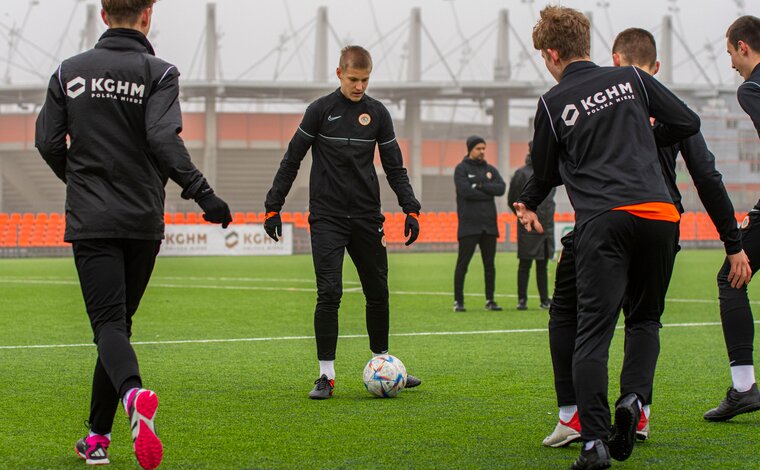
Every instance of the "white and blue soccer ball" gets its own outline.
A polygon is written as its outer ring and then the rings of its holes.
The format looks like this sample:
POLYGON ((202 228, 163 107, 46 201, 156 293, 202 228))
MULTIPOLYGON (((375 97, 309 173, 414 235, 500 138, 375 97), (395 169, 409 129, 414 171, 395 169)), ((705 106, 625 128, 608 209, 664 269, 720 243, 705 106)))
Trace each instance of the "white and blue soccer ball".
POLYGON ((363 381, 368 392, 378 397, 394 397, 406 386, 407 374, 405 366, 399 359, 394 356, 385 354, 373 357, 366 365, 363 372, 363 381))

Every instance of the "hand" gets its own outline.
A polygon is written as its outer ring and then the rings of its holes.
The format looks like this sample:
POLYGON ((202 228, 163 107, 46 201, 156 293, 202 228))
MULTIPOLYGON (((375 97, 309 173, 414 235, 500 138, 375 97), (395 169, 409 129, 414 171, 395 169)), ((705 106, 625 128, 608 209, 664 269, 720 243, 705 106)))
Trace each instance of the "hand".
POLYGON ((743 250, 738 253, 727 256, 730 266, 730 270, 727 279, 730 283, 732 288, 740 288, 749 284, 752 274, 751 268, 747 254, 743 250))
POLYGON ((222 225, 222 228, 227 228, 232 221, 230 209, 227 203, 210 191, 203 195, 203 196, 196 200, 197 204, 204 210, 203 219, 211 223, 217 223, 222 225))
POLYGON ((405 221, 404 236, 409 237, 405 244, 407 246, 408 246, 415 242, 419 235, 420 228, 418 220, 418 213, 408 213, 405 221))
POLYGON ((268 212, 265 217, 264 228, 268 236, 277 242, 282 235, 282 223, 281 218, 279 212, 268 212))
POLYGON ((524 203, 516 202, 513 205, 519 222, 523 225, 527 232, 531 232, 534 228, 536 232, 542 234, 544 231, 536 213, 526 207, 524 203))

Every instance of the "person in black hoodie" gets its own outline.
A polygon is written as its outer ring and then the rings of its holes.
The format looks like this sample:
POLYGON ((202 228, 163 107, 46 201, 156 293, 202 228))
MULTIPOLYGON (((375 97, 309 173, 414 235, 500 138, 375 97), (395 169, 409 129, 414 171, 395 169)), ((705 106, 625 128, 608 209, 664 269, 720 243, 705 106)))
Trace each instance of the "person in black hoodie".
MULTIPOLYGON (((703 417, 710 421, 726 421, 739 414, 760 410, 760 392, 756 382, 753 359, 754 321, 746 286, 741 284, 737 290, 734 285, 735 276, 729 258, 725 259, 717 277, 719 293, 721 321, 729 360, 732 383, 728 388, 725 397, 718 406, 706 412, 703 417)), ((760 138, 760 18, 748 15, 736 19, 727 32, 727 51, 731 57, 732 66, 745 81, 737 89, 737 99, 741 107, 750 117, 760 138)), ((743 246, 750 263, 752 276, 760 267, 760 200, 742 221, 741 228, 743 246)))
POLYGON ((476 246, 480 247, 481 255, 484 268, 486 302, 484 309, 492 311, 499 311, 503 309, 494 301, 496 241, 499 235, 495 197, 503 195, 506 188, 505 183, 496 168, 485 161, 486 141, 480 136, 470 136, 466 141, 468 154, 455 168, 454 177, 457 199, 458 228, 457 233, 459 247, 454 278, 454 312, 466 312, 464 304, 464 283, 469 263, 474 253, 476 246))
MULTIPOLYGON (((362 46, 350 45, 342 49, 336 74, 340 82, 339 88, 311 103, 289 144, 265 201, 266 216, 265 230, 273 240, 278 241, 282 228, 280 213, 307 151, 311 148, 312 160, 309 189, 309 219, 313 260, 317 286, 317 303, 314 315, 314 325, 320 374, 309 396, 313 400, 329 399, 333 394, 335 379, 334 365, 338 338, 338 311, 342 295, 342 268, 346 250, 357 268, 366 302, 365 311, 370 350, 375 355, 388 354, 389 320, 388 263, 380 199, 379 181, 374 162, 376 148, 388 182, 406 216, 404 234, 409 237, 405 245, 411 245, 419 235, 418 217, 421 206, 415 196, 406 171, 390 114, 384 104, 365 94, 372 69, 372 57, 362 46)), ((408 374, 406 389, 420 385, 420 380, 408 374)))
POLYGON ((191 160, 181 138, 182 120, 179 103, 178 71, 176 67, 156 57, 146 36, 151 26, 154 0, 102 0, 102 17, 108 28, 93 49, 63 61, 51 77, 45 102, 36 122, 35 144, 47 164, 66 185, 66 228, 64 240, 72 243, 75 262, 98 353, 93 376, 89 435, 75 443, 76 453, 90 464, 107 464, 112 424, 120 398, 129 418, 137 460, 144 469, 156 468, 160 463, 163 453, 162 443, 155 433, 154 422, 158 399, 154 391, 143 389, 137 358, 130 342, 132 320, 149 281, 164 233, 163 215, 166 183, 169 178, 182 187, 182 197, 195 200, 203 210, 205 220, 227 227, 231 220, 230 208, 214 192, 191 160))
MULTIPOLYGON (((529 232, 519 223, 517 229, 517 256, 519 260, 517 283, 518 302, 516 310, 527 310, 527 292, 530 269, 534 259, 536 262, 536 276, 537 286, 540 298, 540 308, 548 309, 551 302, 548 292, 548 262, 554 255, 554 218, 555 208, 554 195, 556 191, 553 187, 549 194, 538 207, 536 212, 544 231, 540 233, 533 231, 529 232)), ((533 174, 532 161, 530 155, 532 148, 532 140, 529 144, 529 152, 525 160, 525 166, 516 170, 511 180, 508 195, 508 205, 516 215, 513 204, 518 201, 520 195, 527 182, 533 174)))
MULTIPOLYGON (((659 327, 677 243, 679 214, 662 176, 656 145, 657 135, 679 141, 700 131, 700 118, 655 79, 633 67, 600 67, 590 61, 590 22, 581 12, 565 7, 548 6, 541 11, 541 19, 533 29, 533 41, 558 84, 539 99, 534 124, 533 152, 534 178, 542 188, 564 184, 576 213, 574 245, 578 307, 578 324, 572 363, 574 384, 584 445, 573 469, 608 468, 612 458, 625 461, 633 451, 642 403, 651 390, 659 351, 659 327), (632 332, 626 337, 620 396, 615 407, 615 426, 612 433, 607 395, 609 349, 624 294, 631 307, 626 318, 632 332), (649 123, 652 116, 662 125, 653 131, 649 123)), ((542 231, 535 213, 536 204, 519 204, 518 217, 526 229, 542 231)))

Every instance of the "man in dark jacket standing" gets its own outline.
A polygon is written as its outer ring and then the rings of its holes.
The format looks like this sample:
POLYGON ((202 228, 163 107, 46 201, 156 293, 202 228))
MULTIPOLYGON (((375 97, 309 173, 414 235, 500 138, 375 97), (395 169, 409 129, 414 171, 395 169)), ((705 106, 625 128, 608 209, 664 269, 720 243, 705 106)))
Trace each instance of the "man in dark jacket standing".
POLYGON ((485 276, 485 293, 486 299, 485 310, 499 311, 503 310, 494 300, 495 270, 494 263, 497 239, 499 235, 495 197, 503 195, 506 189, 504 181, 496 169, 485 161, 486 144, 484 139, 478 136, 470 136, 466 142, 468 154, 456 168, 454 175, 457 198, 459 252, 455 269, 454 286, 455 301, 454 312, 465 312, 463 291, 465 276, 476 246, 480 247, 485 276))
MULTIPOLYGON (((548 262, 554 255, 554 219, 555 207, 554 196, 556 191, 553 187, 551 192, 538 207, 536 213, 544 229, 543 234, 535 231, 528 232, 520 223, 517 228, 517 254, 519 261, 517 285, 518 299, 517 310, 527 310, 527 292, 530 269, 534 259, 536 262, 536 278, 540 299, 540 308, 549 309, 551 300, 548 294, 548 277, 547 272, 548 262)), ((508 205, 516 213, 513 204, 518 201, 520 195, 528 180, 533 174, 533 170, 530 152, 532 148, 532 140, 529 144, 529 153, 526 157, 524 166, 516 170, 511 180, 508 195, 508 205)))
POLYGON ((214 192, 192 162, 179 134, 183 126, 179 103, 178 72, 176 67, 156 57, 146 35, 150 29, 154 0, 102 0, 102 18, 109 27, 93 49, 64 61, 51 77, 45 103, 37 120, 35 144, 47 164, 66 185, 66 225, 65 240, 72 243, 76 266, 98 353, 93 379, 89 435, 76 443, 76 453, 90 464, 107 464, 112 424, 120 398, 129 418, 136 457, 142 468, 151 469, 160 465, 163 453, 162 443, 155 433, 154 422, 158 399, 154 391, 143 389, 137 358, 130 342, 132 320, 149 280, 164 233, 163 214, 166 182, 170 178, 183 188, 182 197, 195 200, 202 208, 207 221, 227 226, 231 220, 229 207, 214 192))

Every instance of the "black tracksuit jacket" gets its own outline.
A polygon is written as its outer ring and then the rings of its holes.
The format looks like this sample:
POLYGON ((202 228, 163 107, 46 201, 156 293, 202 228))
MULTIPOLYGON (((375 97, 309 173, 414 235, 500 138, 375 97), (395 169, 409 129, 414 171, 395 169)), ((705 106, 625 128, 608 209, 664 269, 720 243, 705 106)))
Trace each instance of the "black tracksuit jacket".
MULTIPOLYGON (((673 145, 667 145, 673 138, 667 134, 669 130, 658 123, 653 129, 658 144, 664 144, 657 151, 662 174, 671 198, 680 213, 684 212, 676 180, 676 157, 680 153, 692 178, 701 201, 718 231, 727 254, 735 254, 742 250, 741 236, 734 217, 734 208, 730 200, 720 174, 715 167, 715 157, 709 150, 700 132, 673 145)), ((530 180, 519 199, 530 206, 540 203, 548 193, 548 189, 541 189, 535 180, 530 180)))
POLYGON ((457 200, 458 227, 457 238, 484 233, 498 237, 499 233, 497 221, 498 216, 495 201, 495 197, 504 195, 506 188, 506 184, 496 168, 484 161, 475 161, 466 156, 455 168, 454 178, 457 200))
MULTIPOLYGON (((701 120, 684 103, 648 74, 634 67, 600 67, 589 61, 578 61, 567 66, 559 83, 539 99, 535 120, 532 157, 536 180, 540 186, 556 186, 564 182, 571 202, 576 212, 576 226, 581 226, 594 217, 617 207, 648 202, 673 202, 662 175, 653 131, 649 120, 652 115, 661 125, 655 132, 662 135, 661 140, 679 141, 698 132, 701 120)), ((537 207, 526 204, 533 211, 537 207)))
MULTIPOLYGON (((760 63, 754 67, 749 77, 737 90, 737 98, 739 103, 742 108, 750 117, 760 138, 760 63)), ((758 200, 754 210, 760 210, 760 200, 758 200)))
POLYGON ((201 173, 193 164, 181 138, 182 120, 179 102, 178 70, 174 66, 156 57, 151 45, 142 33, 129 29, 109 29, 100 38, 94 49, 65 60, 51 77, 45 102, 36 122, 35 144, 44 159, 58 177, 66 183, 66 241, 99 238, 118 238, 158 240, 163 238, 164 187, 169 177, 183 188, 182 197, 189 199, 211 190, 201 173), (67 134, 71 142, 67 148, 67 134))
POLYGON ((676 155, 681 154, 697 190, 700 199, 718 232, 727 254, 735 254, 742 250, 741 235, 735 219, 734 208, 722 180, 722 176, 715 167, 715 157, 709 150, 701 133, 698 133, 672 146, 658 148, 662 172, 674 203, 681 214, 685 211, 681 203, 681 196, 676 183, 676 155))
POLYGON ((266 212, 280 212, 302 162, 310 146, 312 150, 312 165, 310 177, 310 197, 309 210, 313 215, 347 218, 374 217, 381 213, 379 183, 374 164, 375 148, 379 150, 380 160, 390 186, 397 196, 399 204, 405 213, 419 213, 421 205, 415 197, 406 172, 390 115, 382 103, 365 94, 359 102, 349 100, 338 90, 318 99, 309 105, 298 128, 290 142, 265 201, 266 212))

